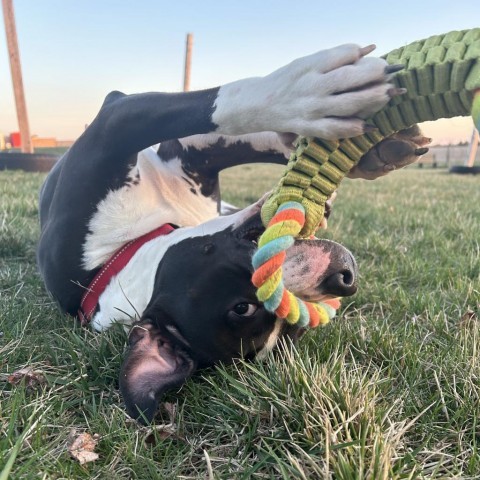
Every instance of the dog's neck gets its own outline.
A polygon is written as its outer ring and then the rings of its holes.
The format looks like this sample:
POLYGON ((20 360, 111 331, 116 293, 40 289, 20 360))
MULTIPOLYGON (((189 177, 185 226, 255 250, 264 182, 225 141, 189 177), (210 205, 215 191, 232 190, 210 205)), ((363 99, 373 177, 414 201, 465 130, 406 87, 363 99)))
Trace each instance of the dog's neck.
POLYGON ((159 264, 163 256, 172 243, 171 235, 157 237, 142 245, 120 272, 113 277, 98 299, 98 309, 91 319, 91 325, 95 330, 100 331, 108 328, 114 323, 129 325, 138 320, 148 304, 152 296, 157 268, 151 268, 159 264))
POLYGON ((78 317, 84 325, 89 323, 98 306, 99 299, 113 278, 119 274, 128 264, 138 250, 145 244, 158 237, 170 234, 175 228, 169 224, 165 224, 150 232, 138 238, 131 241, 125 245, 112 256, 95 276, 82 298, 78 312, 78 317))

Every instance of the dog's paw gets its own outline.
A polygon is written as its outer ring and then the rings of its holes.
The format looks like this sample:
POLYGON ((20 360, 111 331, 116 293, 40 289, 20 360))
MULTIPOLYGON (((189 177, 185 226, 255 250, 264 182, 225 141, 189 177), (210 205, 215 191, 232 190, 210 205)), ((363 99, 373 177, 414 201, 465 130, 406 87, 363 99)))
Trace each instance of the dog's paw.
POLYGON ((405 89, 396 89, 388 82, 392 75, 402 67, 397 65, 389 66, 384 59, 365 56, 376 48, 372 46, 362 48, 351 43, 323 51, 296 60, 265 77, 242 80, 222 87, 219 91, 212 119, 219 127, 219 131, 228 134, 235 134, 262 131, 291 132, 298 135, 322 137, 328 139, 346 138, 362 134, 369 128, 363 120, 385 106, 392 96, 405 93, 405 89))
POLYGON ((394 170, 402 168, 413 163, 428 151, 427 145, 431 142, 431 138, 423 136, 418 125, 414 126, 396 133, 382 141, 363 156, 359 162, 348 174, 348 178, 360 178, 372 180, 385 175, 394 170))

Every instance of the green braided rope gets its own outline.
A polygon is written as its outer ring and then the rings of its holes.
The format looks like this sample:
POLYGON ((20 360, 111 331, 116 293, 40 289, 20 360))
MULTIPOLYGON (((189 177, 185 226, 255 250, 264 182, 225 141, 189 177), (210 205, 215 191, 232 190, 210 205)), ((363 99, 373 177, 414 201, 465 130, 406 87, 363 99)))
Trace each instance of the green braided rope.
POLYGON ((398 87, 407 88, 407 94, 394 98, 369 121, 379 129, 354 138, 337 141, 328 141, 316 138, 299 138, 296 151, 292 155, 283 176, 262 209, 262 220, 266 226, 281 204, 288 201, 296 201, 304 206, 307 220, 299 236, 307 237, 315 232, 323 218, 325 202, 338 187, 344 177, 363 155, 381 141, 392 134, 423 121, 469 115, 472 108, 474 91, 480 88, 480 27, 470 30, 450 32, 444 35, 436 35, 395 50, 384 56, 389 64, 403 64, 406 68, 394 76, 393 83, 398 87))

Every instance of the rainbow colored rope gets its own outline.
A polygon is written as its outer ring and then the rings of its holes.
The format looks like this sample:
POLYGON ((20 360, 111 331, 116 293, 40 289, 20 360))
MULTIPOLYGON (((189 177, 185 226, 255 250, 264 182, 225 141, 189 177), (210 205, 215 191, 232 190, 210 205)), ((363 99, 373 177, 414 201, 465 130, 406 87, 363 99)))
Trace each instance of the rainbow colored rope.
POLYGON ((266 309, 291 324, 297 324, 302 327, 324 325, 335 316, 336 310, 340 305, 339 300, 335 299, 324 302, 314 303, 302 301, 286 289, 283 282, 283 271, 282 266, 286 257, 286 250, 291 247, 305 224, 305 209, 300 203, 291 201, 284 203, 278 208, 277 212, 270 221, 266 230, 259 239, 259 248, 251 260, 255 269, 252 279, 253 284, 258 288, 257 293, 258 299, 263 302, 266 309))

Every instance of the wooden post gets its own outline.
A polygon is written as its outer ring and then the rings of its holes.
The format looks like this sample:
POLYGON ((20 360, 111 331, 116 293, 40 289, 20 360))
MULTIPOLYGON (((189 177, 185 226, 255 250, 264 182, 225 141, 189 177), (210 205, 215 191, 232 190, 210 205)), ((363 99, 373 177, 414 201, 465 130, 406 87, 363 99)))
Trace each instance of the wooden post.
POLYGON ((183 90, 186 92, 190 90, 190 86, 191 64, 192 51, 193 43, 193 36, 192 32, 187 34, 186 46, 185 61, 184 82, 184 86, 183 90))
POLYGON ((23 85, 17 35, 15 24, 13 5, 12 0, 2 0, 3 14, 4 18, 8 52, 10 61, 11 73, 17 114, 18 122, 21 138, 21 151, 25 153, 33 153, 33 147, 30 134, 26 104, 23 85))

